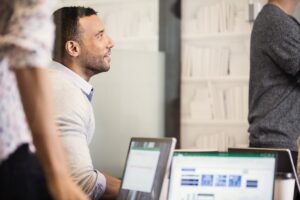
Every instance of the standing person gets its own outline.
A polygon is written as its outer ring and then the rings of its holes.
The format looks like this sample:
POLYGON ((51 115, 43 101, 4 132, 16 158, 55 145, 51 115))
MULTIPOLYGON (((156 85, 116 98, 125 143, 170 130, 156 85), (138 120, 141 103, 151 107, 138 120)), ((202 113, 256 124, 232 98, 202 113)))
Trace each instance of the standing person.
POLYGON ((69 167, 73 178, 90 197, 93 200, 101 198, 116 198, 120 187, 120 180, 100 172, 93 167, 88 145, 91 141, 94 133, 95 125, 95 120, 91 103, 93 92, 93 88, 88 82, 93 75, 110 70, 111 52, 111 48, 113 48, 113 41, 106 33, 102 22, 93 9, 81 7, 66 7, 56 10, 53 15, 56 26, 56 35, 54 51, 54 66, 49 72, 54 95, 56 121, 60 131, 60 136, 62 140, 67 157, 69 167))
POLYGON ((84 193, 72 181, 69 175, 66 167, 61 144, 55 130, 54 121, 51 111, 51 105, 49 99, 47 79, 46 72, 41 68, 46 66, 51 56, 51 50, 53 39, 53 24, 50 17, 51 8, 54 1, 50 0, 2 0, 0 8, 0 199, 6 200, 15 199, 35 200, 46 199, 86 200, 87 198, 84 193), (33 141, 39 161, 32 151, 33 147, 32 141, 33 141))
POLYGON ((248 120, 250 125, 249 129, 250 135, 250 146, 254 147, 287 148, 291 150, 295 165, 297 160, 297 139, 300 134, 300 24, 292 15, 299 0, 269 0, 260 13, 254 23, 251 39, 251 61, 249 95, 249 113, 248 120))

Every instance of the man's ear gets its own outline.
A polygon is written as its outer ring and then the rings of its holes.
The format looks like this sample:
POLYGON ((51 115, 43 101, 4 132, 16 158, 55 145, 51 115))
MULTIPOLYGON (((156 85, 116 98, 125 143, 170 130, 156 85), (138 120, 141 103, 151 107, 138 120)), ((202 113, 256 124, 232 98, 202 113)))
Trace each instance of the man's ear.
POLYGON ((76 57, 80 55, 80 46, 78 42, 71 40, 70 40, 66 42, 65 45, 65 49, 67 53, 68 54, 73 57, 76 57))

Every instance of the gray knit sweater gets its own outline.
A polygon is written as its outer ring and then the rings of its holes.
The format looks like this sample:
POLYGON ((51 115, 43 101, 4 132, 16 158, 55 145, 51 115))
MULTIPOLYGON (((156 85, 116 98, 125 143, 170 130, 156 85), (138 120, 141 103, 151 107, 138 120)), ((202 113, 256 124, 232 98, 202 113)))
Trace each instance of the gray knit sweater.
POLYGON ((300 133, 300 53, 300 25, 297 20, 287 14, 277 7, 271 4, 267 4, 259 14, 254 24, 251 39, 251 64, 250 75, 249 98, 249 113, 248 120, 250 125, 249 129, 250 135, 250 145, 256 147, 269 147, 288 148, 297 152, 297 145, 296 141, 300 133))

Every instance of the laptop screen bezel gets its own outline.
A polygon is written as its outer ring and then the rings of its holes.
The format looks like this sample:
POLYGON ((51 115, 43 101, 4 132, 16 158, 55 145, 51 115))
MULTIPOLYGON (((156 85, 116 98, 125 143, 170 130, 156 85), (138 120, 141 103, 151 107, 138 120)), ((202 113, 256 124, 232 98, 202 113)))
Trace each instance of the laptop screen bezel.
MULTIPOLYGON (((125 163, 122 175, 121 185, 120 186, 117 200, 123 200, 120 195, 122 190, 123 190, 124 178, 126 171, 126 167, 128 163, 128 160, 131 148, 133 142, 152 142, 157 143, 170 144, 170 151, 168 157, 167 165, 163 168, 165 176, 169 167, 170 167, 171 159, 172 158, 176 143, 176 139, 174 138, 156 138, 138 137, 135 137, 131 138, 128 149, 125 163)), ((159 193, 161 193, 161 188, 162 190, 161 186, 160 189, 159 193)), ((160 184, 163 185, 163 184, 164 183, 160 184)))

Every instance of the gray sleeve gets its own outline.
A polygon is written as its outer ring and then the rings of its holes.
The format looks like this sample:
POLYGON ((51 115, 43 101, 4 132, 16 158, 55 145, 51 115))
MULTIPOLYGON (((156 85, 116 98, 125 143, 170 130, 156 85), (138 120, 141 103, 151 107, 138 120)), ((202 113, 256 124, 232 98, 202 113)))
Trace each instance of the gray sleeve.
POLYGON ((293 35, 295 34, 288 34, 286 35, 281 37, 276 40, 274 40, 268 45, 269 47, 265 51, 265 53, 269 55, 272 60, 278 65, 278 67, 288 74, 293 76, 299 79, 300 63, 300 35, 298 36, 293 35))

